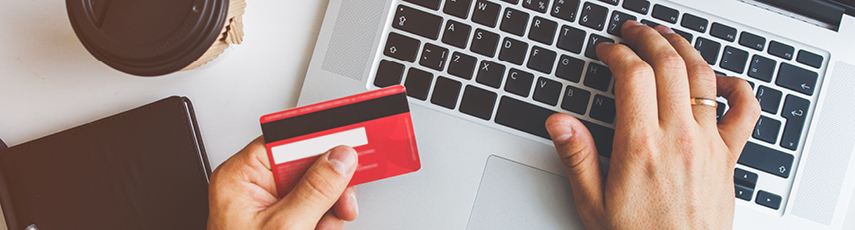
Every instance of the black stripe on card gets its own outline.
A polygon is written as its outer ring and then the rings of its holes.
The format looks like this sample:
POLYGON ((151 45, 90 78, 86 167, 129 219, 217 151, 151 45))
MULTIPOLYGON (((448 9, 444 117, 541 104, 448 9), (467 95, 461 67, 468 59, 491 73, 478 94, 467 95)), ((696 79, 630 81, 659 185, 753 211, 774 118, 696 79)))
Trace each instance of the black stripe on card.
POLYGON ((399 114, 409 112, 408 101, 407 103, 406 93, 401 93, 383 97, 341 106, 337 107, 305 114, 261 124, 264 137, 266 143, 270 143, 291 138, 322 131, 367 121, 399 114))

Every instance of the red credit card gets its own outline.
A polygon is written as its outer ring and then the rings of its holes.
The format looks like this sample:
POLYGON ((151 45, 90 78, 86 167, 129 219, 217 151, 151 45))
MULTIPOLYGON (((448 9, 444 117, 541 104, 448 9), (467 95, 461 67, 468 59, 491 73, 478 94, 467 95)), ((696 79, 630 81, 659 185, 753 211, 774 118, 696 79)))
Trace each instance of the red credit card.
POLYGON ((420 163, 405 88, 399 85, 333 100, 266 115, 261 117, 260 122, 279 197, 284 197, 294 187, 317 158, 331 148, 340 145, 352 146, 359 155, 358 167, 349 185, 351 186, 399 175, 420 170, 420 163))

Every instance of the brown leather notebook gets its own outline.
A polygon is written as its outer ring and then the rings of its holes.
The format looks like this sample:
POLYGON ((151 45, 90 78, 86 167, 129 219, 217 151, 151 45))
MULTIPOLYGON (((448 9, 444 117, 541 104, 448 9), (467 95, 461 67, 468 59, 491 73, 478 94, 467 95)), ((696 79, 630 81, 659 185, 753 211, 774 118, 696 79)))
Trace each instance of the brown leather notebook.
POLYGON ((141 107, 0 151, 0 202, 9 230, 42 229, 205 229, 208 213, 208 181, 211 171, 190 101, 186 98, 174 96, 141 107))

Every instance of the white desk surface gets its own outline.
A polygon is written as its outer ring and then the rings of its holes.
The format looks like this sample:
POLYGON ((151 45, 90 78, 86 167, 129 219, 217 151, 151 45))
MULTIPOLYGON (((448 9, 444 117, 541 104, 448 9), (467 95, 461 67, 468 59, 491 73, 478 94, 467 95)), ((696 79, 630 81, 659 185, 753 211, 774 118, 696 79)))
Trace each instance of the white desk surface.
MULTIPOLYGON (((295 107, 328 1, 279 1, 249 0, 244 19, 246 36, 243 44, 232 47, 214 61, 200 68, 159 77, 147 78, 128 75, 115 70, 98 61, 86 51, 75 35, 68 19, 64 1, 56 0, 0 1, 0 60, 0 136, 10 147, 146 104, 173 95, 187 96, 192 100, 210 162, 215 167, 260 135, 259 119, 261 115, 295 107)), ((855 229, 855 211, 850 211, 846 229, 855 229)), ((0 229, 5 229, 5 223, 0 217, 0 229)))

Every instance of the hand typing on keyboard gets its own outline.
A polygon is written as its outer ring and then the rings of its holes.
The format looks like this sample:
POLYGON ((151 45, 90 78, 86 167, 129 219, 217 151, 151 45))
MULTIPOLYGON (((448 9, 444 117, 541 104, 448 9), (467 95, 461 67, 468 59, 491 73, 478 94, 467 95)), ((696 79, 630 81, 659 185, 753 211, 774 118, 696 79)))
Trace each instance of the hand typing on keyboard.
POLYGON ((597 47, 597 56, 610 67, 615 79, 616 127, 608 174, 602 175, 594 140, 586 127, 578 119, 566 114, 555 114, 546 121, 546 126, 569 176, 576 204, 582 219, 588 229, 732 229, 734 206, 734 168, 760 114, 760 107, 749 85, 743 79, 716 76, 702 56, 681 36, 666 27, 659 26, 654 29, 631 20, 622 26, 622 34, 626 41, 637 53, 623 45, 604 43, 597 47), (690 98, 703 98, 714 99, 718 95, 726 98, 731 109, 716 123, 716 107, 702 104, 692 105, 690 98))
POLYGON ((208 230, 225 229, 341 229, 346 221, 354 221, 358 212, 354 188, 346 188, 356 169, 358 157, 353 149, 345 146, 335 147, 320 157, 309 169, 296 187, 281 200, 277 198, 276 187, 262 136, 259 137, 242 150, 220 165, 211 177, 209 196, 210 208, 208 223, 208 230))

